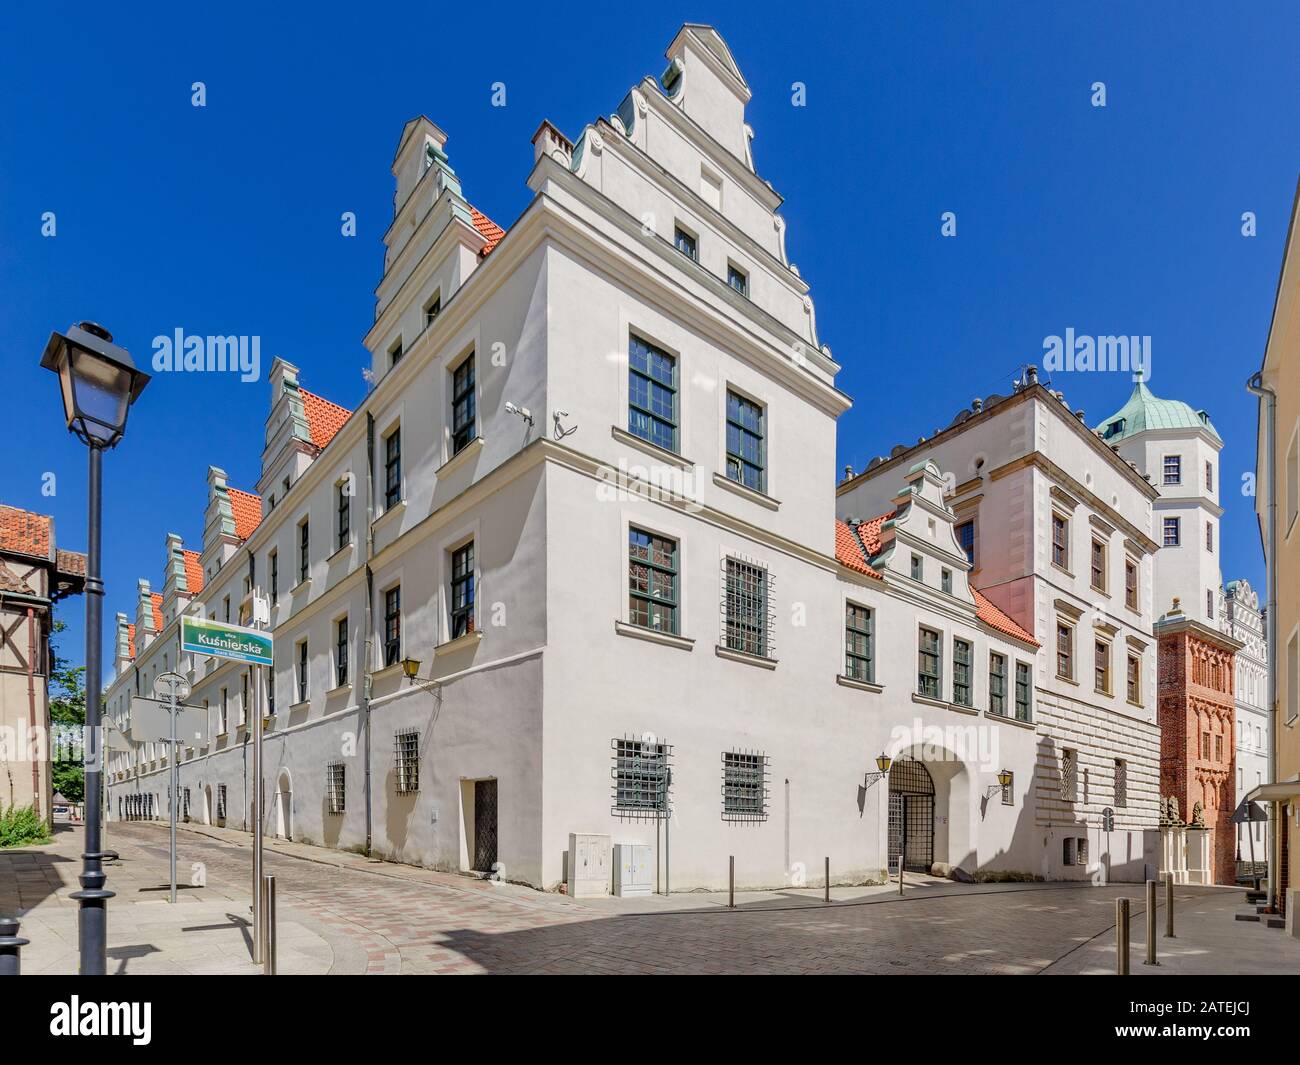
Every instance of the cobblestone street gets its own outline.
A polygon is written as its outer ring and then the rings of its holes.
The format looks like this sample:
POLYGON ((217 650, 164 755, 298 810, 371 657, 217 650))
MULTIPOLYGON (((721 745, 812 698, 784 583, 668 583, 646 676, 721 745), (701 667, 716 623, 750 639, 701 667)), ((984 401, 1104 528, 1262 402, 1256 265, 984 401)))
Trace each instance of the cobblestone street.
MULTIPOLYGON (((882 889, 837 889, 831 906, 810 894, 767 894, 728 911, 713 894, 589 903, 549 894, 276 841, 266 849, 266 870, 278 877, 281 972, 386 973, 883 973, 1014 974, 1111 972, 1114 964, 1114 899, 1123 894, 1134 898, 1133 973, 1300 973, 1300 943, 1281 932, 1233 919, 1242 902, 1240 891, 1184 887, 1178 890, 1178 939, 1160 941, 1162 964, 1157 970, 1141 965, 1144 919, 1140 886, 1007 885, 975 887, 938 882, 910 888, 905 899, 882 889), (641 912, 618 912, 610 907, 634 902, 641 912)), ((123 860, 110 867, 110 953, 116 973, 250 972, 246 930, 251 854, 247 835, 221 830, 179 831, 181 880, 199 866, 207 886, 185 888, 177 908, 166 904, 167 826, 155 823, 114 824, 107 837, 123 860)), ((0 911, 22 910, 25 972, 75 972, 75 903, 66 898, 75 889, 81 831, 63 830, 52 846, 0 854, 0 911)))

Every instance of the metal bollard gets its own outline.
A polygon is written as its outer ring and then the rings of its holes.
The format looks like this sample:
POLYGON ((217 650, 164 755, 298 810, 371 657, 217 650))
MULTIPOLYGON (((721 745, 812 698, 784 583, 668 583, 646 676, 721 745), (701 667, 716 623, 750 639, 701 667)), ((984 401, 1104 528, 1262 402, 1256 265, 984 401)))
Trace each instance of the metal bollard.
POLYGON ((18 936, 20 922, 15 918, 0 918, 0 975, 20 975, 20 952, 22 947, 29 944, 29 940, 18 936))
POLYGON ((824 900, 827 904, 831 901, 830 894, 830 864, 829 855, 825 859, 825 877, 824 900))
POLYGON ((1156 882, 1150 879, 1146 883, 1146 935, 1147 955, 1145 965, 1158 965, 1156 945, 1156 922, 1157 918, 1156 897, 1156 882))
POLYGON ((1130 903, 1129 898, 1117 898, 1116 903, 1117 961, 1117 975, 1129 975, 1130 949, 1130 929, 1129 925, 1130 903))
POLYGON ((735 908, 734 895, 734 856, 729 856, 729 897, 728 908, 735 908))
POLYGON ((1166 915, 1165 938, 1176 938, 1174 927, 1174 882, 1171 875, 1165 879, 1165 895, 1166 915))
POLYGON ((904 860, 902 855, 900 853, 898 864, 899 894, 901 897, 904 893, 904 860))
POLYGON ((275 875, 266 873, 263 877, 262 898, 262 915, 263 971, 264 975, 276 975, 277 960, 276 897, 275 875))

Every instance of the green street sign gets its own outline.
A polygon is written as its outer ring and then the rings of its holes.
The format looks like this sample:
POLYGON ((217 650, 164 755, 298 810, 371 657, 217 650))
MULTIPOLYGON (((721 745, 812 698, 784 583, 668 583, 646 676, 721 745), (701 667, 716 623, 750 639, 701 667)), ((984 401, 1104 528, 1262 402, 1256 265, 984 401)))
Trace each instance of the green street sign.
POLYGON ((190 652, 254 664, 273 665, 273 639, 270 633, 248 628, 183 615, 181 621, 181 650, 190 652))

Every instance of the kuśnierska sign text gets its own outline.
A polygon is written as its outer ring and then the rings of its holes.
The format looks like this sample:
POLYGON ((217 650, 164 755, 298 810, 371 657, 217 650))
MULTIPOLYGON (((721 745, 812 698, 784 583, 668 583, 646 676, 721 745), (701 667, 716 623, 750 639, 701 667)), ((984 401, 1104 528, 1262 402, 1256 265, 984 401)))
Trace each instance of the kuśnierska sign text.
POLYGON ((181 635, 181 651, 222 658, 253 664, 273 665, 273 641, 271 633, 228 624, 186 616, 182 616, 181 635))

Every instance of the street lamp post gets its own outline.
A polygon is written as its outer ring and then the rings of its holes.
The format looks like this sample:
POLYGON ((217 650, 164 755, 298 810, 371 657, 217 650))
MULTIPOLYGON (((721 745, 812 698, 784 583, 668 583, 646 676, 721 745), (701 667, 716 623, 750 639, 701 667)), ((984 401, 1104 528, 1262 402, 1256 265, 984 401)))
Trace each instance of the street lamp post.
POLYGON ((84 749, 86 815, 83 866, 79 881, 83 889, 69 896, 78 901, 80 972, 85 975, 106 975, 106 903, 115 894, 105 889, 101 843, 102 797, 102 747, 100 706, 103 588, 101 571, 102 453, 118 444, 125 430, 128 410, 149 381, 149 375, 137 369, 127 351, 112 343, 111 333, 92 322, 70 327, 66 335, 52 332, 40 364, 59 375, 67 428, 87 445, 89 453, 85 676, 86 718, 84 749))

